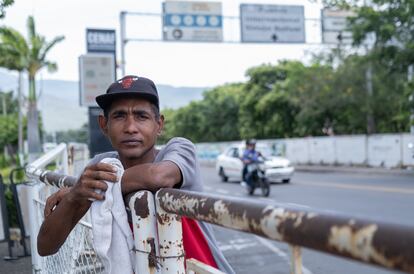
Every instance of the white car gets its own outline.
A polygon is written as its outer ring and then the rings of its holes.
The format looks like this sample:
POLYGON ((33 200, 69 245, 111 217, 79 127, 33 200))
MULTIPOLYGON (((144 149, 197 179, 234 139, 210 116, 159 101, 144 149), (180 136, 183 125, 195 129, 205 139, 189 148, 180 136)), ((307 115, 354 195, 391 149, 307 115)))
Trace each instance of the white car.
MULTIPOLYGON (((216 164, 216 170, 224 183, 230 179, 240 181, 242 180, 243 163, 241 159, 245 149, 245 145, 233 145, 226 149, 223 153, 218 156, 216 164)), ((256 151, 260 152, 265 157, 265 175, 269 182, 278 182, 289 183, 294 173, 294 168, 288 159, 281 157, 272 155, 272 151, 269 147, 256 144, 256 151)))

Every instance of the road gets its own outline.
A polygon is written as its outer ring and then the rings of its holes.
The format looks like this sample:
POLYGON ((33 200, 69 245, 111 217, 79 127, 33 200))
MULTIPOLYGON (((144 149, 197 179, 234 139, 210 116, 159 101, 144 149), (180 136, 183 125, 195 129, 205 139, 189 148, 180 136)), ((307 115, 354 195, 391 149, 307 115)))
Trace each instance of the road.
MULTIPOLYGON (((264 199, 258 195, 253 197, 248 197, 240 185, 236 182, 222 183, 213 168, 203 166, 202 173, 205 184, 205 191, 208 192, 247 198, 271 203, 276 202, 296 206, 333 211, 365 218, 410 225, 414 225, 414 178, 410 176, 379 174, 367 174, 332 172, 297 172, 293 178, 291 184, 272 184, 270 197, 264 199)), ((289 273, 290 250, 287 244, 272 241, 252 235, 215 226, 216 236, 221 248, 237 273, 289 273)), ((398 273, 340 258, 307 249, 302 249, 302 257, 305 274, 350 274, 383 274, 398 273)))

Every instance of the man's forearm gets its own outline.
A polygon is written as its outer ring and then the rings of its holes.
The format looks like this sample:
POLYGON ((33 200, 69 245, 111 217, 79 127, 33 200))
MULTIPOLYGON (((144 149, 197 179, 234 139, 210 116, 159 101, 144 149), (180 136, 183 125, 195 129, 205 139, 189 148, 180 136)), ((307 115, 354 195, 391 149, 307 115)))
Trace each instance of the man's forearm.
POLYGON ((181 182, 181 174, 179 169, 177 165, 172 162, 166 161, 155 164, 145 164, 134 166, 125 170, 122 179, 122 192, 124 195, 135 191, 144 190, 148 190, 154 192, 161 188, 173 187, 177 184, 181 182))
POLYGON ((42 256, 52 255, 52 254, 56 253, 65 241, 69 234, 77 223, 85 214, 88 210, 90 206, 90 202, 80 205, 74 204, 67 200, 68 199, 63 199, 52 213, 46 218, 41 227, 37 239, 37 243, 38 253, 42 256))

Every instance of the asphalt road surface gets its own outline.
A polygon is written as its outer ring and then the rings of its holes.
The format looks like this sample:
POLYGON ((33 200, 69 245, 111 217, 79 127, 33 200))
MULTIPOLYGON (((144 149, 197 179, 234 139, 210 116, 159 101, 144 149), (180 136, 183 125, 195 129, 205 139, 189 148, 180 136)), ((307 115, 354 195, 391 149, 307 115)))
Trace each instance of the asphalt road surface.
MULTIPOLYGON (((261 198, 257 189, 257 196, 249 197, 237 182, 222 183, 213 168, 203 167, 202 172, 207 192, 229 195, 263 201, 271 203, 276 202, 309 209, 328 210, 365 218, 410 225, 414 226, 414 178, 410 176, 381 174, 367 174, 332 172, 296 172, 290 184, 273 184, 269 198, 261 198)), ((237 273, 289 273, 290 250, 287 244, 272 241, 260 237, 215 226, 216 237, 222 250, 237 273)), ((306 249, 302 249, 303 273, 308 274, 312 273, 325 274, 380 274, 399 273, 345 259, 306 249)))

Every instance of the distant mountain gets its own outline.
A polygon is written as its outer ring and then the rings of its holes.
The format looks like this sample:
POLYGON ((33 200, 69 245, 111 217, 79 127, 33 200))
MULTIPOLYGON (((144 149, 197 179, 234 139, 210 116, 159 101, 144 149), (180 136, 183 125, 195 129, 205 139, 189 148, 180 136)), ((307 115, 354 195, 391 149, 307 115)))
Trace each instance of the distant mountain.
MULTIPOLYGON (((38 107, 41 112, 45 130, 49 133, 62 130, 77 129, 87 122, 87 108, 79 106, 79 85, 77 81, 51 80, 37 81, 37 90, 40 91, 39 103, 38 107)), ((209 88, 179 87, 175 87, 167 85, 157 85, 159 93, 161 110, 166 107, 175 109, 187 105, 192 101, 202 99, 202 93, 209 88)), ((16 91, 17 87, 17 76, 0 69, 0 91, 8 91, 12 90, 16 91)), ((24 80, 24 94, 27 94, 27 80, 24 80)))

